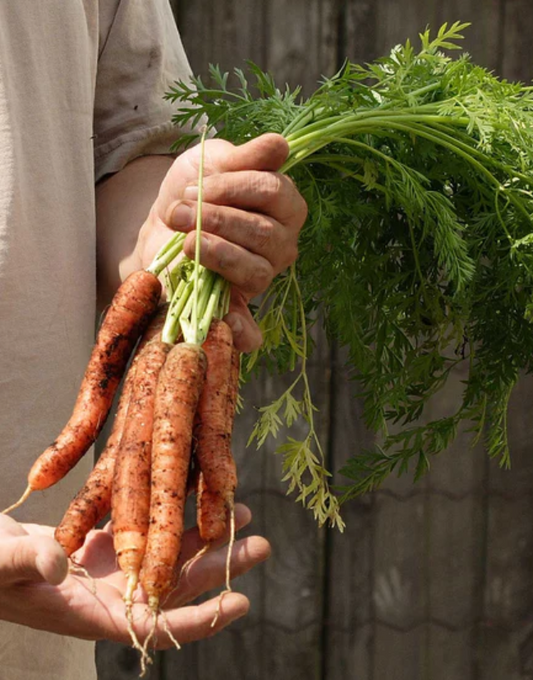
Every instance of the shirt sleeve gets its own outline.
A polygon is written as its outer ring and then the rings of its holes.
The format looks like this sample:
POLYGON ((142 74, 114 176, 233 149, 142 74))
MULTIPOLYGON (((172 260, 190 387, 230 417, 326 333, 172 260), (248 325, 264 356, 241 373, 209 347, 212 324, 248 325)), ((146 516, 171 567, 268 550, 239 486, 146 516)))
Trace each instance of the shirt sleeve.
POLYGON ((171 145, 183 133, 171 121, 174 105, 164 99, 164 95, 176 80, 189 80, 191 71, 168 0, 116 0, 114 12, 109 12, 109 3, 101 18, 100 42, 95 90, 94 134, 95 178, 96 182, 105 175, 119 171, 130 161, 139 156, 153 154, 169 154, 171 145))

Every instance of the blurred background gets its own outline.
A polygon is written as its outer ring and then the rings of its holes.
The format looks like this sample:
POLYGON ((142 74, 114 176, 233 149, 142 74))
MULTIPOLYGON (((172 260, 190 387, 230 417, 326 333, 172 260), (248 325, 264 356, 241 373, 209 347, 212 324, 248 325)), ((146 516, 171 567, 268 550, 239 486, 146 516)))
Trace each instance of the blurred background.
MULTIPOLYGON (((317 528, 311 514, 287 496, 274 444, 266 444, 261 451, 245 447, 254 419, 253 409, 282 391, 283 379, 264 376, 245 388, 246 409, 237 419, 234 447, 241 478, 237 498, 251 507, 255 520, 248 531, 269 538, 274 551, 270 561, 235 582, 235 588, 249 596, 252 605, 249 615, 212 639, 156 655, 149 680, 230 680, 345 680, 516 680, 533 677, 533 447, 532 380, 524 379, 512 398, 509 419, 512 470, 504 471, 479 448, 471 449, 468 434, 460 434, 452 449, 433 461, 431 472, 415 486, 409 476, 391 480, 381 489, 344 506, 345 532, 317 528)), ((211 62, 228 71, 250 59, 272 72, 279 84, 302 85, 304 95, 311 92, 322 75, 333 75, 345 58, 364 63, 387 53, 396 44, 416 37, 428 25, 436 30, 443 22, 472 21, 464 46, 477 63, 510 80, 530 82, 533 76, 533 5, 530 0, 210 0, 172 1, 176 19, 194 73, 205 75, 211 62)), ((323 441, 333 470, 373 439, 364 427, 354 389, 342 366, 342 348, 328 346, 319 331, 311 372, 323 441)), ((100 680, 129 680, 139 675, 137 653, 125 646, 99 642, 97 653, 100 680)), ((459 397, 462 377, 458 372, 448 390, 433 403, 431 417, 446 413, 459 397)))

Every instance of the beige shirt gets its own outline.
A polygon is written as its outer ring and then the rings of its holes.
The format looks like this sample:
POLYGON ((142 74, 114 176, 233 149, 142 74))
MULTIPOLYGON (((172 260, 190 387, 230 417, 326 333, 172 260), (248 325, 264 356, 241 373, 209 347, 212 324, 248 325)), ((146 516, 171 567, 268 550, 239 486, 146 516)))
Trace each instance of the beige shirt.
MULTIPOLYGON (((25 486, 26 474, 37 455, 55 438, 70 414, 92 344, 95 314, 95 179, 120 169, 130 160, 142 154, 167 153, 177 133, 170 123, 171 107, 161 98, 171 82, 188 76, 189 69, 167 0, 1 0, 0 5, 0 454, 2 461, 0 483, 0 507, 13 503, 25 486)), ((94 678, 94 645, 0 622, 0 680, 88 680, 94 678)), ((92 464, 89 455, 62 483, 45 492, 35 493, 14 516, 19 520, 56 524, 92 464)))

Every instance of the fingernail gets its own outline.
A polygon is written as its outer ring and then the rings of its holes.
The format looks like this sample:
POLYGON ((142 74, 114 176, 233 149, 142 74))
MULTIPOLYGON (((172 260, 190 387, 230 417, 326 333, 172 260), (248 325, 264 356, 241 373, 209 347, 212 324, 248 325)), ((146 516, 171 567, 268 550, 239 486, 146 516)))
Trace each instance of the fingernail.
POLYGON ((195 222, 195 212, 191 206, 184 202, 179 202, 172 211, 170 222, 170 226, 173 228, 188 228, 193 226, 195 222))
POLYGON ((189 200, 197 200, 198 196, 198 186, 196 185, 188 185, 184 190, 183 197, 189 200))

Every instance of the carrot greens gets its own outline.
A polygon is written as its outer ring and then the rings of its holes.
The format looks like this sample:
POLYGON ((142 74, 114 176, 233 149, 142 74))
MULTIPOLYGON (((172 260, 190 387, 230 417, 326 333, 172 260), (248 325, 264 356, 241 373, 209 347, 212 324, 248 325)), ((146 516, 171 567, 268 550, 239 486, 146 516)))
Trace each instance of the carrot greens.
POLYGON ((303 418, 308 435, 281 443, 285 478, 320 521, 343 527, 338 505, 379 485, 392 473, 414 468, 416 479, 429 468, 431 457, 449 446, 463 420, 486 442, 488 453, 506 466, 511 463, 505 422, 509 399, 521 371, 532 371, 533 263, 533 89, 501 79, 472 62, 467 53, 452 59, 450 51, 458 51, 466 24, 443 25, 436 35, 423 31, 418 52, 408 40, 383 58, 365 66, 346 62, 335 76, 324 79, 312 96, 303 98, 299 89, 278 89, 272 77, 250 62, 248 75, 237 68, 232 77, 212 65, 210 85, 198 78, 174 84, 167 97, 176 103, 175 123, 194 127, 206 119, 217 135, 239 144, 265 132, 278 132, 286 138, 291 152, 282 170, 292 177, 309 204, 309 217, 300 237, 298 262, 275 280, 255 314, 264 336, 264 346, 243 364, 247 375, 264 362, 283 373, 296 369, 294 383, 272 403, 261 408, 251 439, 259 444, 303 418), (342 488, 332 489, 323 451, 313 424, 314 405, 305 365, 313 349, 308 332, 319 310, 331 339, 347 348, 347 368, 357 380, 367 425, 379 434, 379 446, 355 453, 341 471, 347 481, 342 488), (455 366, 464 362, 469 367, 462 400, 450 416, 429 422, 423 420, 428 401, 442 389, 455 366))

